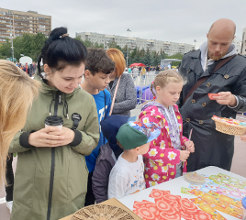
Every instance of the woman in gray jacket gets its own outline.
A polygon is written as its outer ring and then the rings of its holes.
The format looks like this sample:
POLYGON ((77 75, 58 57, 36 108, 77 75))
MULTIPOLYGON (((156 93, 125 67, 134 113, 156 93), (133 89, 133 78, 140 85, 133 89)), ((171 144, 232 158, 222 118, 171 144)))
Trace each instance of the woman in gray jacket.
POLYGON ((110 90, 112 101, 114 95, 117 83, 120 77, 120 79, 119 86, 117 92, 112 114, 117 114, 126 115, 130 116, 130 110, 134 109, 136 107, 137 101, 137 96, 135 86, 133 81, 130 75, 122 72, 126 69, 126 64, 123 53, 119 50, 115 48, 109 48, 106 52, 109 57, 114 61, 115 65, 115 70, 111 75, 111 81, 108 87, 109 92, 110 90))

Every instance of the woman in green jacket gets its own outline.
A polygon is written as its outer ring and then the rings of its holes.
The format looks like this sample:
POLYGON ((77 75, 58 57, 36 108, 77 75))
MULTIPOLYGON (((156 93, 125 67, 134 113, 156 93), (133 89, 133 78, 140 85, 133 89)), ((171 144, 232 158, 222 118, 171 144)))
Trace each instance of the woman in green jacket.
POLYGON ((35 79, 41 81, 42 87, 38 99, 33 102, 32 107, 28 115, 26 124, 22 131, 17 134, 11 144, 10 149, 11 153, 18 152, 18 159, 15 180, 13 210, 11 215, 11 219, 16 220, 25 220, 29 219, 42 220, 55 220, 72 213, 84 206, 84 202, 87 186, 87 182, 88 172, 85 161, 85 155, 89 155, 96 146, 99 138, 99 130, 96 107, 93 97, 79 87, 85 67, 85 61, 87 53, 85 46, 79 41, 69 37, 66 28, 57 28, 52 31, 43 48, 38 63, 38 74, 35 79), (62 128, 54 126, 49 126, 45 127, 45 119, 49 116, 58 116, 62 118, 63 122, 62 128), (43 63, 42 73, 40 63, 43 63))

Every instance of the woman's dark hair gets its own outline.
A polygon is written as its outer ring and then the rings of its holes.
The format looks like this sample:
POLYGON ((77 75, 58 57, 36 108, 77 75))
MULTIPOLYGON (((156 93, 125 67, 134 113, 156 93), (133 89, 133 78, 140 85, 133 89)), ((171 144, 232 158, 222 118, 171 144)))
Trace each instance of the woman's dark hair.
POLYGON ((88 49, 88 54, 86 64, 86 69, 87 69, 94 75, 99 72, 101 72, 105 74, 109 74, 114 71, 115 65, 113 61, 109 58, 104 49, 88 49))
POLYGON ((41 77, 42 77, 41 72, 40 62, 42 61, 43 64, 48 64, 49 67, 59 70, 64 69, 67 64, 76 66, 80 64, 81 63, 86 61, 87 51, 86 47, 83 44, 83 43, 78 40, 72 38, 68 36, 67 32, 67 28, 63 27, 60 27, 53 29, 50 34, 48 39, 46 40, 38 60, 38 72, 41 77))

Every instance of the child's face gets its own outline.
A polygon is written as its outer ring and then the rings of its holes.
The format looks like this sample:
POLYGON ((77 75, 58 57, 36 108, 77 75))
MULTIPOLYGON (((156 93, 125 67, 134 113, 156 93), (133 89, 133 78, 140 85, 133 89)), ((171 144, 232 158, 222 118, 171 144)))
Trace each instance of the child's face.
POLYGON ((92 87, 90 88, 97 89, 100 91, 106 89, 110 81, 110 74, 106 74, 102 72, 99 72, 94 75, 93 76, 90 72, 87 79, 89 79, 88 82, 88 84, 92 87))
POLYGON ((149 151, 150 145, 150 143, 147 143, 139 147, 139 155, 141 155, 145 154, 149 151))
POLYGON ((169 82, 166 86, 162 88, 158 86, 156 88, 156 93, 157 99, 156 97, 157 102, 158 102, 166 107, 173 106, 178 100, 183 87, 183 82, 175 83, 177 82, 169 82))

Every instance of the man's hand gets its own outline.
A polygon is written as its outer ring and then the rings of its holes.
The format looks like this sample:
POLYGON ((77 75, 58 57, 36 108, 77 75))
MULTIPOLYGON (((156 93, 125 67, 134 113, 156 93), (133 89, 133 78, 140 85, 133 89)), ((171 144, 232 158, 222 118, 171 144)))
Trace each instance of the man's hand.
POLYGON ((237 102, 236 98, 235 97, 232 93, 228 91, 229 92, 220 92, 216 94, 218 95, 214 97, 214 100, 216 100, 218 104, 224 105, 228 105, 228 106, 232 107, 236 106, 237 102))
POLYGON ((240 137, 241 140, 246 142, 246 134, 245 134, 241 136, 240 137))

